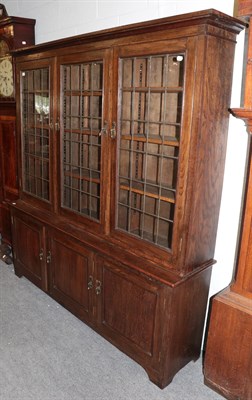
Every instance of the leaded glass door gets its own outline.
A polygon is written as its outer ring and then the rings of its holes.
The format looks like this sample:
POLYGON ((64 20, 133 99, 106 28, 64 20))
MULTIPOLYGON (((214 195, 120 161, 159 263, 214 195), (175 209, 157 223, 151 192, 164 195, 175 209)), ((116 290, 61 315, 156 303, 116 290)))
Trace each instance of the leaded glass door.
POLYGON ((79 57, 79 61, 72 63, 66 57, 60 66, 61 86, 61 124, 61 209, 63 213, 71 213, 73 218, 77 220, 83 219, 94 228, 96 224, 101 225, 104 221, 104 209, 106 201, 102 183, 105 163, 104 154, 107 137, 107 127, 106 106, 103 101, 106 96, 105 84, 107 67, 105 60, 105 51, 98 54, 87 54, 79 57))
POLYGON ((176 200, 177 179, 180 148, 180 141, 184 84, 184 75, 185 53, 180 51, 157 53, 156 54, 139 55, 119 57, 118 120, 118 163, 117 168, 118 174, 116 202, 117 202, 116 228, 118 232, 123 232, 157 246, 162 249, 171 250, 173 237, 176 200))
POLYGON ((51 157, 53 124, 52 121, 52 102, 51 71, 50 63, 44 62, 40 63, 30 63, 28 68, 21 68, 19 77, 20 81, 21 115, 21 130, 22 152, 22 178, 23 184, 22 186, 23 194, 28 196, 35 201, 42 201, 46 207, 50 207, 52 202, 51 183, 51 157))

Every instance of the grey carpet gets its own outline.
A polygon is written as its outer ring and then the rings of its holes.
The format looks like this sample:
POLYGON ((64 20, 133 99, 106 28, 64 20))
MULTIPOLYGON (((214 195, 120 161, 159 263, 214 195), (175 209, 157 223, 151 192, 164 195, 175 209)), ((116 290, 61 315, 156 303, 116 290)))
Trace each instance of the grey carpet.
POLYGON ((14 275, 13 267, 0 262, 0 400, 7 400, 176 400, 198 399, 203 400, 217 400, 222 398, 203 384, 202 365, 202 360, 189 364, 176 375, 172 383, 162 391, 149 381, 144 369, 122 353, 36 287, 24 278, 19 279, 14 275))

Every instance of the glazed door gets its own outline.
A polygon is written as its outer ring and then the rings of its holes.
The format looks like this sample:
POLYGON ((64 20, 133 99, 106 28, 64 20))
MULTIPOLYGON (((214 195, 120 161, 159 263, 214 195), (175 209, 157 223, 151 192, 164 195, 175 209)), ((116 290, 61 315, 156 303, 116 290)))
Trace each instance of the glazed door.
POLYGON ((48 235, 48 240, 47 263, 49 271, 49 291, 52 297, 60 303, 62 304, 74 314, 82 320, 87 321, 91 319, 92 306, 91 305, 91 291, 93 283, 93 276, 92 272, 93 264, 93 257, 92 252, 84 248, 82 244, 75 240, 71 239, 68 235, 55 231, 50 231, 48 235))
POLYGON ((183 136, 183 127, 188 119, 184 114, 185 102, 188 110, 192 107, 186 96, 186 92, 190 90, 193 80, 189 75, 186 67, 192 63, 193 58, 187 51, 185 40, 172 41, 152 43, 150 48, 139 46, 130 46, 119 48, 116 57, 118 68, 118 90, 117 141, 115 173, 113 180, 114 184, 114 202, 112 206, 116 211, 113 225, 115 230, 114 236, 124 242, 132 249, 151 259, 156 255, 163 260, 171 261, 178 248, 178 220, 177 209, 182 210, 182 198, 185 194, 186 161, 188 156, 187 149, 189 136, 183 136), (179 183, 183 186, 183 190, 178 191, 179 183))
POLYGON ((61 57, 58 61, 58 70, 60 93, 60 147, 61 157, 60 161, 61 187, 59 203, 61 213, 75 220, 86 224, 91 230, 106 231, 109 221, 106 217, 108 213, 108 193, 110 177, 110 151, 108 145, 108 135, 110 127, 109 102, 109 92, 111 68, 109 68, 109 50, 83 53, 79 55, 61 57))
POLYGON ((42 289, 46 291, 47 289, 47 277, 45 265, 45 255, 46 251, 45 246, 45 230, 44 226, 32 218, 27 216, 24 214, 15 212, 15 213, 12 217, 12 234, 14 254, 15 273, 19 276, 25 275, 29 280, 42 289))
POLYGON ((57 125, 54 119, 53 112, 53 87, 54 77, 52 60, 43 60, 41 61, 24 63, 18 66, 17 78, 20 92, 16 98, 21 100, 18 106, 20 113, 21 160, 20 159, 22 184, 21 197, 31 202, 39 204, 42 208, 52 209, 53 205, 53 189, 56 183, 56 177, 53 168, 53 161, 54 133, 57 129, 57 125))

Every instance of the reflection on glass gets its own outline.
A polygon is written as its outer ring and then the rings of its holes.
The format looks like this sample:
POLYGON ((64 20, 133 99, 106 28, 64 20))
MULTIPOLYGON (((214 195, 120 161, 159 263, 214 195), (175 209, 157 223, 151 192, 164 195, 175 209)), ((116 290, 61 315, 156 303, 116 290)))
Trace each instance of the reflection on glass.
POLYGON ((119 127, 118 132, 120 137, 119 150, 119 175, 117 217, 117 228, 130 234, 162 247, 170 249, 172 245, 173 228, 176 202, 176 188, 179 154, 182 113, 184 71, 184 54, 162 54, 160 55, 125 58, 120 59, 120 66, 122 73, 119 89, 119 127))
POLYGON ((63 65, 62 68, 62 120, 62 152, 63 156, 62 173, 62 183, 64 194, 62 200, 62 206, 79 214, 87 216, 95 220, 100 220, 100 202, 101 144, 101 138, 100 134, 102 123, 103 78, 103 66, 102 61, 63 65))
POLYGON ((50 103, 50 91, 49 68, 38 68, 21 72, 22 81, 21 90, 22 120, 22 141, 23 145, 22 174, 23 172, 24 191, 36 197, 45 201, 50 201, 49 181, 50 179, 50 129, 49 125, 50 103))
POLYGON ((43 115, 44 116, 48 118, 49 110, 49 97, 47 97, 39 95, 35 95, 35 109, 36 111, 39 115, 39 121, 42 122, 43 115))

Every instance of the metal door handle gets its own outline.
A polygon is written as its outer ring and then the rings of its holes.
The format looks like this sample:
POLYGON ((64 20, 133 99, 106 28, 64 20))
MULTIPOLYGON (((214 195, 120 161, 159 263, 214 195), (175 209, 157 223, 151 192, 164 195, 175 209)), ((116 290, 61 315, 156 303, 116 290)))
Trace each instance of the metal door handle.
POLYGON ((51 261, 51 253, 49 250, 46 258, 46 262, 48 265, 51 261))
POLYGON ((112 128, 110 130, 110 137, 113 139, 115 139, 117 134, 116 131, 116 123, 114 122, 112 122, 112 128))
POLYGON ((107 130, 108 124, 107 126, 107 121, 104 121, 104 126, 102 127, 100 133, 99 131, 99 136, 102 136, 103 134, 107 134, 107 130))
POLYGON ((96 281, 96 285, 95 292, 96 290, 96 295, 99 295, 101 292, 101 288, 102 284, 101 281, 97 280, 96 281))
POLYGON ((88 290, 91 290, 93 287, 93 277, 91 276, 89 276, 89 278, 87 286, 88 290))
POLYGON ((39 260, 42 261, 43 259, 43 249, 41 249, 39 255, 39 260))

